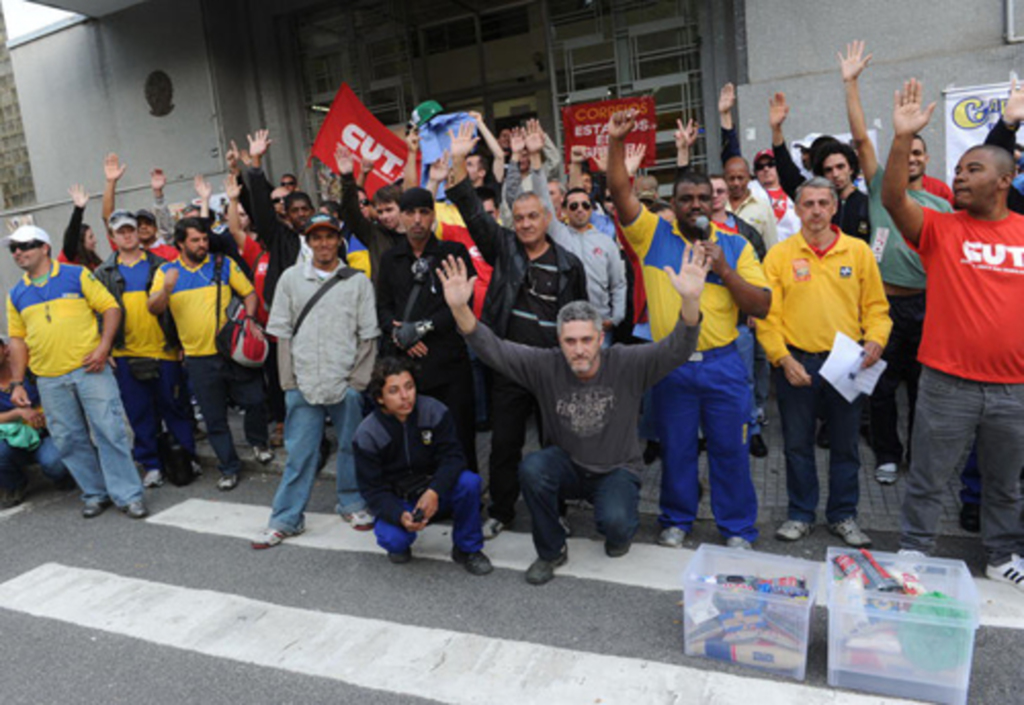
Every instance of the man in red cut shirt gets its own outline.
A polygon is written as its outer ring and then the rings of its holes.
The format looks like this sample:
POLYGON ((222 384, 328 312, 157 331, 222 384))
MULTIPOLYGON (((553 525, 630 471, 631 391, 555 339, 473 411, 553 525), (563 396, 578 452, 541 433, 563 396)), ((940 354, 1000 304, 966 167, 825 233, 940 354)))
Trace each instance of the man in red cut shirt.
POLYGON ((1007 197, 1015 172, 1012 154, 999 147, 984 144, 969 149, 958 162, 954 184, 955 213, 942 213, 924 208, 908 196, 909 157, 915 135, 927 125, 936 104, 921 107, 922 86, 912 78, 896 96, 893 119, 895 132, 882 187, 882 202, 909 246, 919 254, 929 279, 923 335, 918 355, 922 367, 913 433, 911 463, 901 517, 901 553, 925 555, 934 549, 944 489, 962 453, 977 433, 977 448, 982 484, 981 525, 989 578, 1024 590, 1024 535, 1021 524, 1020 472, 1024 461, 1024 329, 1019 324, 1018 305, 1024 298, 1024 217, 1008 210, 1007 197))

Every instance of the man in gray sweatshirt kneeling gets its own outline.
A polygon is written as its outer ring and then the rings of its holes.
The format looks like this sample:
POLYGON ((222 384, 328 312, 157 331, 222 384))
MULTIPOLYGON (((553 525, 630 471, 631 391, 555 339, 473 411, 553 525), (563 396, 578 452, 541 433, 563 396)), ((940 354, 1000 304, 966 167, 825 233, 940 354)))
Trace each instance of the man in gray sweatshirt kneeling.
POLYGON ((523 495, 532 519, 532 532, 538 558, 527 570, 526 581, 537 586, 554 578, 554 569, 567 561, 566 533, 559 520, 559 499, 586 499, 594 504, 597 529, 606 538, 606 554, 613 558, 627 554, 639 523, 638 505, 642 454, 637 434, 641 398, 646 390, 689 359, 696 349, 700 319, 700 297, 711 262, 701 241, 686 248, 678 272, 665 268, 682 301, 679 321, 671 334, 657 343, 601 349, 604 335, 602 315, 587 301, 572 302, 561 309, 557 319, 560 350, 536 348, 503 341, 475 317, 469 303, 474 287, 462 262, 449 257, 438 272, 459 331, 486 365, 524 386, 536 396, 543 412, 544 436, 551 445, 526 457, 518 468, 523 495))

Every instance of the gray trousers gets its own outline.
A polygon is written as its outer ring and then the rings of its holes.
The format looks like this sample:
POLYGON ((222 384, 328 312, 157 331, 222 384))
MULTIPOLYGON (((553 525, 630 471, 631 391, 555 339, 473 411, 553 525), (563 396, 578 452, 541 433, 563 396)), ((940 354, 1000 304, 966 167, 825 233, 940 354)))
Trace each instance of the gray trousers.
POLYGON ((942 510, 942 496, 957 463, 976 434, 979 466, 982 479, 981 521, 982 539, 989 565, 1002 565, 1014 554, 1024 553, 1024 534, 1022 530, 1020 481, 1024 458, 1024 384, 1003 384, 976 382, 946 374, 925 366, 920 379, 912 441, 911 463, 902 507, 900 547, 929 553, 933 550, 942 510))

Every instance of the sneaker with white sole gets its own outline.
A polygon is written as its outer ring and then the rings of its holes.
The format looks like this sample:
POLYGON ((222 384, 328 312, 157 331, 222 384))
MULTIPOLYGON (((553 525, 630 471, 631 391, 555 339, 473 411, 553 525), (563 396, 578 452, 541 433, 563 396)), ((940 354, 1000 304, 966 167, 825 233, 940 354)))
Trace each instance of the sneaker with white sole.
POLYGON ((744 538, 740 536, 731 536, 726 541, 726 547, 741 550, 752 550, 752 544, 744 538))
POLYGON ((258 550, 270 548, 279 544, 286 539, 303 533, 304 529, 292 532, 288 532, 268 527, 259 534, 251 543, 252 548, 258 550))
POLYGON ((239 478, 237 474, 222 474, 217 483, 217 488, 222 491, 229 491, 238 486, 239 478))
POLYGON ((808 536, 811 532, 812 528, 810 524, 796 520, 786 520, 777 530, 775 534, 776 539, 784 541, 796 541, 808 536))
POLYGON ((492 517, 484 521, 482 525, 482 531, 484 540, 491 540, 501 533, 505 528, 505 524, 499 520, 492 517))
POLYGON ((878 466, 875 471, 875 478, 878 483, 885 485, 896 484, 898 477, 898 466, 894 463, 885 463, 878 466))
POLYGON ((147 470, 144 475, 142 483, 144 488, 153 488, 162 486, 164 484, 164 480, 161 471, 153 469, 154 470, 147 470))
POLYGON ((860 528, 853 517, 851 517, 829 526, 830 532, 840 537, 847 545, 857 548, 866 548, 871 546, 872 541, 860 528))
POLYGON ((900 549, 897 554, 899 556, 903 558, 916 559, 926 559, 928 558, 927 554, 921 551, 910 549, 900 549))
POLYGON ((1014 554, 1009 561, 997 566, 988 565, 986 568, 986 576, 993 581, 1005 583, 1010 585, 1021 591, 1024 591, 1024 561, 1018 555, 1014 554))
POLYGON ((658 544, 665 547, 674 548, 682 548, 687 535, 685 531, 678 527, 668 527, 661 532, 658 539, 658 544))
POLYGON ((275 457, 274 451, 267 447, 261 446, 253 446, 252 449, 255 460, 264 465, 269 464, 275 457))
POLYGON ((368 531, 373 528, 375 521, 375 517, 369 511, 363 510, 349 513, 344 513, 341 515, 343 520, 351 525, 354 530, 359 531, 368 531))

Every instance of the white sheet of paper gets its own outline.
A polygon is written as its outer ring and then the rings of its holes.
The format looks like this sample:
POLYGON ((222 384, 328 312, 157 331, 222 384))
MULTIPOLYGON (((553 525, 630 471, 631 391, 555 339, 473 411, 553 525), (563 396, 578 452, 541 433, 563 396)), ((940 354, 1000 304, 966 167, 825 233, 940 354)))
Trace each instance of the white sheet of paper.
POLYGON ((830 354, 821 368, 820 373, 846 400, 852 403, 861 393, 870 395, 887 364, 881 359, 869 368, 862 369, 861 366, 865 352, 862 346, 841 332, 837 331, 830 354))

